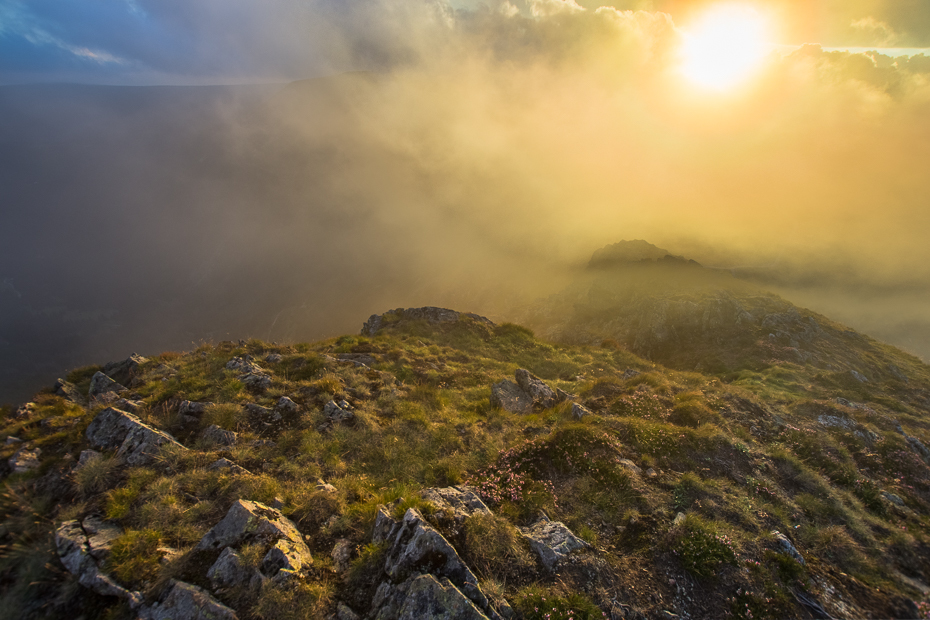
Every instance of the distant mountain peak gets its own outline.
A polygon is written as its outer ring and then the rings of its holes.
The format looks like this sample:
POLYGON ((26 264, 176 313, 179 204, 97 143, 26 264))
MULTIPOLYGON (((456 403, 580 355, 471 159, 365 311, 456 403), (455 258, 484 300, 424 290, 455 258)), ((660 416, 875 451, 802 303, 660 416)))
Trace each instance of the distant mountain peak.
POLYGON ((699 265, 697 262, 678 255, 673 255, 670 251, 656 246, 644 240, 639 239, 635 240, 624 240, 604 247, 595 251, 587 267, 594 269, 607 268, 638 263, 645 263, 672 262, 699 265))

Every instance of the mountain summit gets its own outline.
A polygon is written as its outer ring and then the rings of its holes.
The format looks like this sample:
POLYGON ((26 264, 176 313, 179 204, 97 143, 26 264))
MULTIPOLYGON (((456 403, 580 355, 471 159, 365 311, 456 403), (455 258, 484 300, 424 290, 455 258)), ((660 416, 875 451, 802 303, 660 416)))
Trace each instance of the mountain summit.
POLYGON ((17 409, 3 411, 1 451, 6 490, 0 499, 0 618, 230 619, 576 619, 918 617, 930 608, 930 368, 920 360, 715 271, 681 261, 642 241, 598 254, 623 258, 531 309, 544 340, 525 327, 443 308, 400 308, 369 317, 360 333, 313 343, 226 342, 78 369, 17 409))

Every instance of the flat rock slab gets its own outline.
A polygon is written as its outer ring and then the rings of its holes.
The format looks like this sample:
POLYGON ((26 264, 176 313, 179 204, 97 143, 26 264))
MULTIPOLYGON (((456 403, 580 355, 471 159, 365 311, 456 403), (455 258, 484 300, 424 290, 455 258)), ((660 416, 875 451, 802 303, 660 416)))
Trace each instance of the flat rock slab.
POLYGON ((388 583, 381 583, 373 599, 373 610, 371 617, 377 620, 488 620, 487 616, 452 583, 447 578, 439 579, 432 575, 427 574, 413 577, 401 584, 395 586, 388 583))
POLYGON ((449 514, 457 522, 461 522, 476 513, 491 514, 490 510, 478 495, 475 488, 467 486, 455 486, 442 488, 429 488, 424 490, 421 495, 425 499, 431 503, 441 512, 449 514))
POLYGON ((155 460, 161 448, 166 445, 172 445, 187 450, 167 433, 151 428, 133 415, 115 408, 110 407, 100 412, 89 425, 86 432, 87 439, 94 448, 110 450, 118 448, 116 455, 130 465, 141 465, 148 464, 155 460))
POLYGON ((588 544, 576 536, 562 523, 558 521, 552 521, 544 519, 527 528, 518 528, 528 540, 532 548, 547 569, 553 570, 560 560, 564 558, 573 551, 588 547, 588 544))
POLYGON ((533 400, 520 386, 513 382, 505 379, 498 383, 493 385, 491 389, 490 405, 512 413, 524 414, 533 412, 533 400))
POLYGON ((173 581, 167 594, 162 602, 139 610, 139 616, 141 620, 239 620, 235 611, 224 605, 200 588, 180 581, 173 581))

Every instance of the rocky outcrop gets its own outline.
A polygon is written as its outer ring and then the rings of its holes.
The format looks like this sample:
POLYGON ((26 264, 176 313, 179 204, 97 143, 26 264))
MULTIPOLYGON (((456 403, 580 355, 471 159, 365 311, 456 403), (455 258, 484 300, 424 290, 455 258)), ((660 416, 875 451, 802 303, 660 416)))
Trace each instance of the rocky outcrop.
MULTIPOLYGON (((402 582, 418 573, 429 573, 438 577, 447 578, 459 588, 474 604, 483 609, 488 606, 488 600, 477 584, 477 578, 461 559, 455 549, 439 532, 429 525, 420 513, 411 507, 405 514, 402 521, 393 524, 385 539, 389 546, 386 556, 384 571, 393 584, 402 582)), ((382 532, 386 524, 382 522, 381 528, 382 532)))
POLYGON ((262 545, 265 551, 258 570, 249 571, 248 578, 260 581, 270 578, 277 582, 282 582, 298 575, 313 562, 312 556, 301 535, 294 524, 277 510, 257 502, 238 500, 229 510, 224 518, 205 535, 194 549, 194 554, 209 554, 222 550, 208 571, 208 575, 218 583, 222 582, 229 588, 232 584, 229 580, 243 578, 239 581, 244 581, 242 563, 234 548, 248 543, 262 545))
POLYGON ((560 390, 556 391, 551 388, 543 381, 525 369, 518 369, 515 373, 516 383, 505 379, 498 383, 493 385, 490 403, 493 407, 501 408, 512 413, 529 413, 533 411, 540 411, 554 406, 560 402, 571 400, 574 396, 560 390))
POLYGON ((524 414, 533 412, 533 400, 516 383, 505 379, 492 386, 491 391, 490 403, 492 407, 499 408, 512 413, 524 414))
POLYGON ((129 386, 133 386, 135 379, 141 375, 141 367, 150 360, 134 353, 126 359, 121 361, 106 364, 103 369, 103 373, 118 383, 129 386))
POLYGON ((162 602, 139 610, 139 619, 144 620, 239 620, 235 611, 224 605, 200 588, 184 582, 173 580, 162 602))
POLYGON ((771 533, 779 547, 780 551, 786 554, 794 559, 802 565, 806 564, 805 560, 788 538, 778 530, 771 531, 771 533))
POLYGON ((126 390, 125 386, 120 384, 102 372, 98 371, 92 377, 88 393, 91 398, 97 398, 104 394, 112 392, 117 393, 126 390))
POLYGON ((271 387, 271 374, 253 362, 251 356, 247 355, 242 357, 235 357, 228 362, 225 366, 227 370, 233 370, 238 372, 237 378, 249 389, 255 392, 262 392, 271 387))
POLYGON ((324 404, 323 413, 326 417, 328 422, 334 423, 345 422, 349 422, 353 420, 355 415, 350 404, 344 400, 336 401, 332 400, 324 404))
POLYGON ((438 579, 430 574, 415 576, 398 585, 383 582, 376 592, 372 602, 372 612, 369 616, 375 620, 488 620, 487 616, 447 578, 438 579))
POLYGON ((81 585, 101 595, 118 597, 127 601, 133 609, 139 607, 143 601, 140 593, 129 591, 100 570, 97 560, 104 558, 112 540, 108 532, 102 534, 99 529, 93 532, 93 544, 78 520, 64 521, 58 528, 55 535, 56 550, 62 563, 69 572, 76 577, 81 585))
POLYGON ((75 385, 60 378, 58 378, 54 387, 55 394, 63 397, 77 404, 82 406, 86 404, 86 400, 84 397, 75 385))
POLYGON ((435 307, 422 307, 420 308, 399 308, 380 315, 374 313, 362 327, 361 334, 367 336, 374 336, 382 329, 414 321, 424 321, 434 326, 445 326, 457 323, 464 320, 489 328, 495 327, 494 323, 485 317, 471 313, 463 313, 448 309, 435 307))
POLYGON ((588 547, 587 543, 577 537, 561 522, 548 520, 544 518, 527 528, 519 528, 542 563, 549 571, 554 570, 559 561, 568 556, 571 552, 588 547))
POLYGON ((176 446, 181 449, 186 449, 167 433, 154 429, 143 423, 133 415, 115 408, 110 407, 100 412, 89 425, 86 432, 87 439, 94 448, 108 450, 117 449, 117 457, 123 459, 128 465, 141 465, 153 462, 162 447, 168 445, 176 446))

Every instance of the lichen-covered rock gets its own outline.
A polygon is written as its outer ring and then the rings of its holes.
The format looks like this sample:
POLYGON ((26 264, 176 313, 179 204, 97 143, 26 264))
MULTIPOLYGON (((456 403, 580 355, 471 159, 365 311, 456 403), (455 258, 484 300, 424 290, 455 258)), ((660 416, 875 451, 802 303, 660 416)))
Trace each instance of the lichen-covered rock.
POLYGON ((516 382, 519 386, 533 401, 535 408, 544 409, 555 406, 559 401, 558 395, 547 384, 537 377, 531 374, 528 370, 522 369, 518 369, 515 373, 516 382))
POLYGON ((226 469, 235 474, 248 475, 252 474, 248 470, 233 462, 225 458, 220 458, 208 467, 208 471, 226 469))
POLYGON ((62 563, 67 570, 78 579, 79 584, 99 594, 106 596, 115 596, 127 601, 134 610, 142 604, 142 597, 140 593, 127 590, 101 571, 93 555, 91 554, 87 536, 78 521, 72 520, 63 522, 56 531, 55 540, 57 553, 62 563))
POLYGON ((351 406, 347 401, 343 400, 337 401, 331 400, 324 405, 323 413, 330 422, 347 422, 353 420, 355 416, 351 406))
POLYGON ((585 548, 588 544, 576 536, 563 523, 546 519, 542 519, 531 526, 526 528, 519 528, 542 563, 547 569, 553 570, 560 560, 573 551, 585 548))
POLYGON ((98 370, 92 377, 88 393, 92 399, 106 393, 113 392, 120 392, 127 389, 124 386, 115 381, 104 373, 98 370))
POLYGON ((293 544, 293 549, 302 554, 301 561, 304 566, 312 562, 311 554, 295 525, 278 511, 260 503, 244 500, 238 500, 231 507, 224 518, 201 539, 194 550, 217 550, 231 546, 237 546, 245 542, 257 541, 272 545, 283 539, 293 544))
POLYGON ((794 559, 802 565, 806 564, 806 563, 803 557, 788 538, 778 530, 775 530, 771 532, 782 551, 794 559))
POLYGON ((506 379, 492 386, 490 402, 491 406, 499 408, 512 413, 531 413, 533 410, 533 400, 520 386, 513 382, 506 379))
POLYGON ((41 449, 37 447, 33 448, 23 446, 12 455, 8 460, 8 464, 12 473, 23 473, 36 470, 40 465, 39 456, 41 453, 41 449))
POLYGON ((180 581, 172 581, 169 591, 162 602, 139 610, 139 616, 141 620, 239 620, 235 611, 224 605, 200 588, 180 581))
POLYGON ((456 523, 461 523, 469 517, 477 513, 491 514, 491 510, 487 506, 480 498, 473 487, 463 486, 455 486, 440 488, 429 488, 420 493, 422 497, 431 503, 437 508, 438 514, 448 514, 456 523))
POLYGON ((377 620, 488 620, 487 616, 448 579, 444 578, 440 581, 434 575, 426 574, 412 577, 408 580, 396 586, 387 583, 381 584, 374 597, 371 617, 377 620))
POLYGON ((275 542, 264 556, 261 564, 262 572, 272 576, 282 569, 297 573, 306 565, 312 564, 312 558, 308 549, 302 540, 296 542, 286 539, 280 539, 275 542))
POLYGON ((209 425, 201 434, 201 438, 205 443, 221 446, 232 446, 236 444, 237 438, 237 432, 226 430, 221 428, 216 425, 209 425))
POLYGON ((117 456, 130 465, 139 465, 148 464, 154 461, 163 446, 170 445, 186 450, 167 433, 149 427, 133 415, 115 408, 109 407, 98 414, 87 428, 86 436, 93 448, 110 450, 118 447, 117 456))
POLYGON ((374 314, 364 324, 361 331, 361 335, 374 336, 383 328, 413 321, 425 321, 434 326, 455 324, 466 317, 473 322, 486 328, 492 328, 496 325, 485 317, 471 313, 463 313, 448 309, 435 307, 423 307, 419 308, 400 308, 386 312, 382 315, 374 314))
POLYGON ((376 514, 372 535, 372 541, 377 544, 386 541, 398 525, 398 522, 390 514, 385 506, 379 504, 376 514))
POLYGON ((232 547, 226 547, 216 561, 208 570, 207 577, 212 582, 214 588, 225 588, 234 587, 246 583, 252 578, 254 571, 247 568, 244 564, 240 555, 232 547))
POLYGON ((463 591, 468 598, 481 608, 487 607, 489 601, 477 584, 477 578, 461 559, 454 548, 439 532, 429 525, 416 509, 410 508, 405 514, 403 520, 394 527, 386 540, 390 546, 386 556, 384 572, 395 582, 403 581, 414 574, 427 572, 440 577, 447 577, 463 591))

